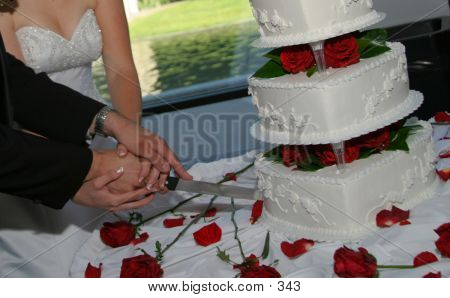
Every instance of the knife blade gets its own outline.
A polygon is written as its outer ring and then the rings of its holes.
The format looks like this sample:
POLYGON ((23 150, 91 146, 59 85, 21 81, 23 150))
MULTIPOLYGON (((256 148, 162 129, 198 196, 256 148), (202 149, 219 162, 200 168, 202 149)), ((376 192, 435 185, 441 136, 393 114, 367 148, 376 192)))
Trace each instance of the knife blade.
POLYGON ((169 190, 174 191, 183 191, 208 195, 213 195, 243 199, 256 200, 261 199, 261 192, 257 189, 228 185, 219 184, 200 181, 190 180, 182 180, 178 178, 174 177, 168 177, 166 182, 166 186, 169 190))

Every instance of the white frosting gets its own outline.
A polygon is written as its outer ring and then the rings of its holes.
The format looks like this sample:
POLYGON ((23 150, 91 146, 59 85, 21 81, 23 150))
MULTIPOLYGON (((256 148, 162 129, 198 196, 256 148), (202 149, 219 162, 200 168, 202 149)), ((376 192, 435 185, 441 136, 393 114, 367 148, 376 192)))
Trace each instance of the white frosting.
POLYGON ((329 69, 323 73, 318 73, 309 78, 303 73, 268 79, 249 78, 249 91, 253 98, 253 102, 259 110, 260 121, 252 128, 251 132, 253 136, 265 142, 283 144, 309 144, 332 143, 356 137, 378 129, 405 117, 418 108, 423 101, 423 96, 418 92, 410 91, 407 70, 407 64, 404 45, 398 43, 388 43, 392 50, 376 57, 362 60, 358 63, 345 68, 335 69, 329 69))
POLYGON ((371 232, 376 230, 375 219, 378 212, 383 209, 390 209, 392 205, 408 210, 421 201, 431 197, 439 181, 435 172, 436 155, 433 150, 431 139, 432 128, 427 122, 419 121, 423 128, 407 140, 410 148, 410 153, 402 151, 387 151, 349 164, 345 173, 338 174, 336 166, 327 167, 316 172, 295 171, 282 165, 273 163, 260 156, 257 160, 256 165, 259 189, 263 192, 265 200, 265 220, 271 229, 296 237, 303 237, 321 241, 346 240, 356 240, 371 232))
POLYGON ((372 0, 280 0, 276 1, 272 0, 250 0, 253 10, 254 16, 259 25, 259 29, 261 37, 252 44, 257 47, 277 47, 314 42, 330 38, 366 28, 384 19, 385 14, 374 11, 372 0))

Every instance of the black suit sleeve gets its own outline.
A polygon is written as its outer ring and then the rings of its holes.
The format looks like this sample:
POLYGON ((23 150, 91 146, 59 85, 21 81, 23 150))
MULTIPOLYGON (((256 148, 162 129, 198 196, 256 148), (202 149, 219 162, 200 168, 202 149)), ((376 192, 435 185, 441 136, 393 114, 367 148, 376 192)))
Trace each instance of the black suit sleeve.
POLYGON ((57 84, 50 80, 45 73, 35 74, 33 70, 27 67, 20 61, 15 58, 11 55, 7 54, 6 60, 7 68, 7 75, 9 83, 13 109, 14 120, 19 123, 22 127, 54 140, 76 144, 84 144, 86 134, 95 116, 104 105, 92 99, 82 95, 72 89, 60 84, 57 84))
POLYGON ((90 168, 92 161, 92 152, 87 148, 53 141, 34 136, 0 125, 0 192, 27 198, 56 209, 62 208, 67 201, 76 193, 81 186, 90 168))

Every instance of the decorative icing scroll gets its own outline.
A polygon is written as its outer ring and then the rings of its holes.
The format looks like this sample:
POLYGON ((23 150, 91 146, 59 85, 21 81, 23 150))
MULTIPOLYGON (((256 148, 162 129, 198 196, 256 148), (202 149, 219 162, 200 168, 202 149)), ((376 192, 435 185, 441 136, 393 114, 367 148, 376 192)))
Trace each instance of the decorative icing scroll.
POLYGON ((264 36, 264 30, 261 30, 264 26, 269 32, 276 33, 282 33, 293 26, 292 22, 286 20, 282 18, 279 14, 275 9, 270 17, 267 10, 263 9, 253 8, 253 14, 255 18, 261 26, 260 30, 261 35, 264 36))

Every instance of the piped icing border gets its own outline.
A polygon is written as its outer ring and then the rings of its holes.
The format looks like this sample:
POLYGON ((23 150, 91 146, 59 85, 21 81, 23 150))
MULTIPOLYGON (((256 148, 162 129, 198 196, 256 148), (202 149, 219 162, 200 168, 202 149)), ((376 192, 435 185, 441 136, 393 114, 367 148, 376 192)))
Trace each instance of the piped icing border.
POLYGON ((261 141, 274 144, 304 144, 302 145, 336 143, 363 135, 391 124, 413 113, 422 103, 424 99, 422 93, 417 91, 411 90, 407 98, 399 105, 395 108, 372 118, 361 123, 355 123, 340 129, 323 132, 301 133, 297 134, 291 131, 277 131, 267 128, 259 121, 251 126, 250 132, 253 137, 261 141))
POLYGON ((270 79, 261 79, 250 77, 248 81, 250 87, 268 88, 277 89, 325 89, 329 87, 341 85, 342 84, 353 80, 356 78, 360 77, 366 73, 385 64, 390 61, 395 59, 402 55, 405 55, 405 49, 404 45, 398 42, 388 43, 388 45, 392 50, 376 57, 367 59, 371 63, 364 64, 358 63, 345 68, 346 71, 344 75, 339 76, 339 73, 343 71, 344 69, 334 69, 323 74, 324 78, 317 76, 317 79, 311 78, 307 78, 304 73, 293 75, 286 75, 281 77, 270 79), (287 82, 285 78, 295 78, 299 78, 293 82, 287 82))
MULTIPOLYGON (((275 164, 265 159, 261 154, 256 158, 255 165, 258 172, 271 176, 284 179, 290 180, 294 182, 312 182, 324 184, 339 185, 343 185, 350 181, 359 179, 370 174, 374 171, 387 164, 388 164, 404 155, 406 153, 402 151, 386 151, 379 155, 380 159, 369 166, 359 171, 351 170, 351 164, 348 166, 350 167, 349 171, 353 174, 345 177, 346 178, 324 177, 319 170, 319 172, 310 172, 304 173, 300 171, 292 171, 288 174, 283 173, 271 168, 274 167, 284 167, 283 165, 275 164)), ((427 141, 431 144, 432 127, 428 122, 422 121, 417 121, 423 128, 419 133, 412 135, 408 141, 409 149, 414 149, 422 143, 427 141)), ((334 165, 333 168, 337 168, 334 165)))
POLYGON ((252 43, 252 46, 262 48, 268 48, 286 46, 309 43, 327 39, 355 31, 360 30, 375 24, 383 20, 387 14, 373 11, 368 14, 356 18, 352 20, 339 23, 318 29, 296 34, 283 35, 260 37, 252 43))

